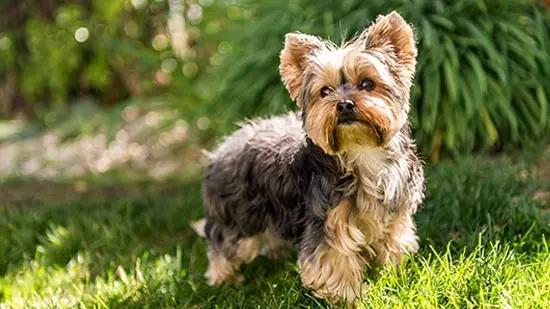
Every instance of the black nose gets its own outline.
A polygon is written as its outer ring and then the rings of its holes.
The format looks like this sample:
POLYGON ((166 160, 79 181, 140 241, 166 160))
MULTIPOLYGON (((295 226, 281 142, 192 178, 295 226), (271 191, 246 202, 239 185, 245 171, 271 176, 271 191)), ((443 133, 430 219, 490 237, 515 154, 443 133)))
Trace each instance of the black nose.
POLYGON ((354 102, 348 99, 345 100, 337 104, 337 108, 338 112, 343 113, 351 112, 354 108, 355 106, 354 102))

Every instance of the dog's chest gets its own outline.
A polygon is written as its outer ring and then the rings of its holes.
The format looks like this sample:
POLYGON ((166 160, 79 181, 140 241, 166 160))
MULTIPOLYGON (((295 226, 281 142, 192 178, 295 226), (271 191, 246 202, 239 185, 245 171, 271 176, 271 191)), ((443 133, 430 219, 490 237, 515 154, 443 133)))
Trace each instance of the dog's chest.
POLYGON ((364 235, 363 240, 363 244, 367 249, 370 244, 384 238, 391 230, 392 220, 403 209, 405 194, 404 189, 408 171, 405 161, 396 156, 392 156, 384 150, 374 150, 362 154, 354 158, 354 172, 357 178, 357 183, 356 194, 351 198, 356 214, 350 224, 354 224, 359 231, 364 235))
POLYGON ((355 155, 350 163, 353 169, 357 182, 356 206, 361 210, 368 210, 371 208, 383 208, 389 211, 396 211, 401 204, 405 188, 405 183, 409 173, 406 160, 402 157, 383 149, 375 149, 377 150, 366 151, 355 155))

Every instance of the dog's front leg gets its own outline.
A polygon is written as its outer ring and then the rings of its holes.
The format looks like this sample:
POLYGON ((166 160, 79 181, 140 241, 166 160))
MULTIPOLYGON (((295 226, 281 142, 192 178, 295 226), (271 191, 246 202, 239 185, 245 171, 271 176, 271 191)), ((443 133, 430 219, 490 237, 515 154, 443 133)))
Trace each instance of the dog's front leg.
POLYGON ((416 229, 411 215, 405 211, 401 213, 396 214, 393 220, 390 231, 380 242, 373 246, 377 254, 377 260, 385 264, 392 264, 399 267, 405 261, 409 254, 417 252, 419 247, 418 242, 418 238, 416 234, 416 229))
MULTIPOLYGON (((314 289, 315 295, 319 297, 326 298, 334 302, 345 301, 350 303, 355 301, 367 288, 363 285, 364 271, 367 261, 362 253, 365 237, 352 220, 350 215, 351 205, 348 200, 343 200, 334 208, 330 210, 324 223, 323 233, 324 237, 320 244, 316 245, 313 250, 308 248, 312 248, 311 244, 305 243, 299 253, 299 258, 298 262, 301 273, 302 282, 304 286, 314 289)), ((307 233, 302 241, 306 242, 310 239, 316 239, 307 233)))
POLYGON ((328 299, 333 302, 339 302, 344 301, 350 303, 354 302, 363 293, 366 288, 362 283, 365 263, 364 259, 359 254, 355 255, 347 256, 328 246, 321 246, 310 255, 300 253, 298 264, 300 269, 302 283, 305 287, 313 289, 315 296, 328 299))

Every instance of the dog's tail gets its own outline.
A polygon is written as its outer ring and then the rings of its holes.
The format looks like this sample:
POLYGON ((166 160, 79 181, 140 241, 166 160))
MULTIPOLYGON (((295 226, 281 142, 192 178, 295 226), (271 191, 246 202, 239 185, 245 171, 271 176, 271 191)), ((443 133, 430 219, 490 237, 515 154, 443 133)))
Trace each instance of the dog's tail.
POLYGON ((206 218, 201 218, 203 219, 198 219, 200 220, 190 222, 190 225, 193 230, 200 236, 204 238, 206 238, 206 228, 208 221, 206 218))

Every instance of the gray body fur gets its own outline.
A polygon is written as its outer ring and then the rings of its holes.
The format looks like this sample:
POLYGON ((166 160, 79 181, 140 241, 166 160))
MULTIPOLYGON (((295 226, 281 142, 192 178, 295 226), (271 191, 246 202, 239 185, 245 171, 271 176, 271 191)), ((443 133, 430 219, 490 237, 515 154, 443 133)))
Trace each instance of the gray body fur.
MULTIPOLYGON (((207 222, 204 231, 210 245, 210 249, 231 259, 238 249, 237 243, 239 239, 258 235, 268 229, 275 235, 294 245, 302 255, 312 251, 323 241, 325 220, 329 210, 345 198, 350 197, 357 199, 358 180, 364 182, 357 174, 360 169, 352 167, 353 173, 344 167, 345 162, 335 156, 329 155, 309 140, 302 128, 302 122, 294 112, 285 115, 251 121, 245 124, 230 136, 212 153, 203 186, 203 196, 207 222)), ((396 173, 387 173, 387 177, 404 178, 399 188, 393 179, 375 179, 376 175, 365 175, 371 178, 371 193, 373 201, 380 201, 390 214, 396 211, 398 207, 407 205, 413 213, 422 199, 423 177, 420 163, 414 154, 415 149, 406 126, 403 132, 398 133, 386 147, 394 154, 399 154, 399 158, 389 156, 374 164, 391 169, 396 173), (385 188, 395 191, 385 193, 385 188), (392 196, 384 202, 386 195, 392 196), (408 189, 400 187, 408 184, 408 189), (411 204, 410 199, 418 199, 411 204)), ((354 205, 359 209, 363 205, 354 205)), ((357 164, 350 161, 350 165, 357 164)))

